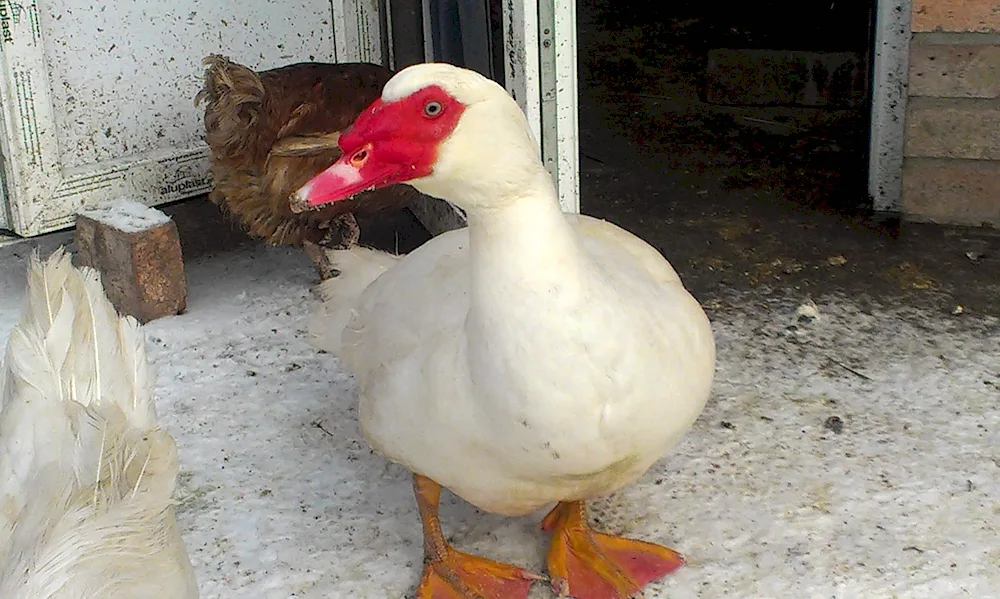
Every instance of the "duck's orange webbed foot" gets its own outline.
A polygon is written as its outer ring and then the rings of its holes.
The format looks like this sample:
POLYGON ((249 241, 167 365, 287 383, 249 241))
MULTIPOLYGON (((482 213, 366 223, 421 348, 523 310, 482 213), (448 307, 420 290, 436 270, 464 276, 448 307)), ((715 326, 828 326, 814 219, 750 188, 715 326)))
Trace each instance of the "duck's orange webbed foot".
POLYGON ((449 548, 443 555, 425 559, 424 570, 417 594, 417 599, 525 599, 533 582, 542 578, 517 567, 462 553, 449 548))
POLYGON ((547 558, 548 568, 554 590, 561 597, 571 596, 576 599, 626 599, 641 596, 641 591, 648 583, 674 571, 684 564, 684 558, 677 552, 655 544, 598 533, 588 527, 584 502, 560 502, 542 521, 542 528, 553 535, 547 558))
POLYGON ((526 599, 530 587, 535 581, 543 578, 518 567, 459 552, 450 546, 444 538, 437 515, 440 492, 440 485, 425 477, 415 474, 414 487, 424 526, 424 570, 416 595, 416 599, 526 599))

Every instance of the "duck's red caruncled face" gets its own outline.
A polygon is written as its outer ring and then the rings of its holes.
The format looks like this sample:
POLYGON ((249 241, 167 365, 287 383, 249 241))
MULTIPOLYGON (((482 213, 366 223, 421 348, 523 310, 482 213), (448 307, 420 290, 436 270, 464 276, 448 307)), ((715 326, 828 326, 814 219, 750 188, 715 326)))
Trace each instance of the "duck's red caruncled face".
POLYGON ((439 144, 451 134, 466 107, 438 86, 433 85, 421 89, 406 97, 387 103, 378 98, 360 114, 352 125, 341 134, 337 143, 344 154, 338 161, 308 181, 291 199, 292 209, 298 212, 348 198, 363 191, 405 182, 431 174, 437 155, 439 144))

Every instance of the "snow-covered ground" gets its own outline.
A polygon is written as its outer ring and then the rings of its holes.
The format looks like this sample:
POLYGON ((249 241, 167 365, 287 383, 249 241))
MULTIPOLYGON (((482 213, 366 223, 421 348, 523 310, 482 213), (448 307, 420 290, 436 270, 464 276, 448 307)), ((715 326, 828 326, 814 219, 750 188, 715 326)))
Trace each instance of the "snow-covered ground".
MULTIPOLYGON (((603 529, 668 544, 689 556, 689 565, 649 590, 646 598, 1000 598, 1000 321, 878 305, 846 297, 814 297, 820 318, 799 322, 795 312, 804 298, 793 296, 764 301, 735 297, 708 307, 717 334, 718 368, 714 397, 686 440, 638 483, 611 499, 593 502, 592 514, 603 529)), ((407 473, 373 454, 358 431, 354 383, 331 356, 317 353, 304 340, 304 319, 313 302, 311 266, 295 251, 247 245, 229 252, 188 260, 189 311, 147 326, 149 357, 158 370, 158 406, 164 426, 177 438, 182 462, 178 515, 205 599, 354 598, 410 597, 421 566, 421 536, 407 473)), ((442 511, 446 531, 459 548, 542 571, 546 539, 534 518, 506 519, 483 514, 449 496, 442 511)), ((34 241, 0 248, 0 347, 22 307, 25 262, 34 241)), ((44 255, 69 237, 55 234, 40 241, 44 255)), ((540 583, 533 597, 554 596, 540 583)))

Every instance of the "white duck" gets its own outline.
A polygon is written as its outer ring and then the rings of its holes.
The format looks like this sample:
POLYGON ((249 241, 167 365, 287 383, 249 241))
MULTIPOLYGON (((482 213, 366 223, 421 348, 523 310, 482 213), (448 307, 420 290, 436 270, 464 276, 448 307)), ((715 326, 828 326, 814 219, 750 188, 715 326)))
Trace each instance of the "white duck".
POLYGON ((582 599, 626 598, 683 563, 681 556, 665 547, 596 533, 588 527, 583 500, 612 493, 637 479, 683 437, 707 402, 714 371, 715 349, 710 324, 669 263, 643 241, 608 222, 563 213, 523 113, 502 87, 474 72, 443 64, 420 64, 400 71, 340 139, 343 157, 300 189, 291 200, 296 211, 336 201, 365 190, 402 182, 465 209, 470 226, 442 234, 401 259, 360 247, 329 254, 343 274, 322 284, 325 301, 311 323, 316 345, 337 354, 358 379, 361 428, 376 450, 415 473, 415 489, 425 530, 425 565, 418 598, 525 598, 533 576, 521 569, 456 552, 445 542, 436 514, 441 485, 485 511, 519 516, 558 501, 542 526, 555 534, 546 560, 555 590, 582 599))
POLYGON ((97 272, 73 267, 68 254, 59 249, 44 264, 33 254, 28 275, 27 306, 19 324, 12 330, 0 372, 0 595, 6 599, 194 599, 199 596, 194 574, 175 522, 171 499, 178 467, 175 443, 169 434, 158 428, 141 329, 132 317, 119 318, 105 295, 97 272))

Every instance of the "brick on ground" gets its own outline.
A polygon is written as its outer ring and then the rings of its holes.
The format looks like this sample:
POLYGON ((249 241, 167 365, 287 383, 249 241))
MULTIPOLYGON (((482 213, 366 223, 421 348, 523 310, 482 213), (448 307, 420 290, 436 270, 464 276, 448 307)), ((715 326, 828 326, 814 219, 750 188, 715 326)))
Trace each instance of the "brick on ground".
POLYGON ((110 300, 120 313, 131 315, 143 323, 166 316, 177 314, 185 310, 187 292, 180 241, 175 223, 163 212, 133 200, 116 200, 84 208, 77 214, 75 238, 77 248, 76 261, 79 265, 93 267, 101 273, 105 290, 110 300))

